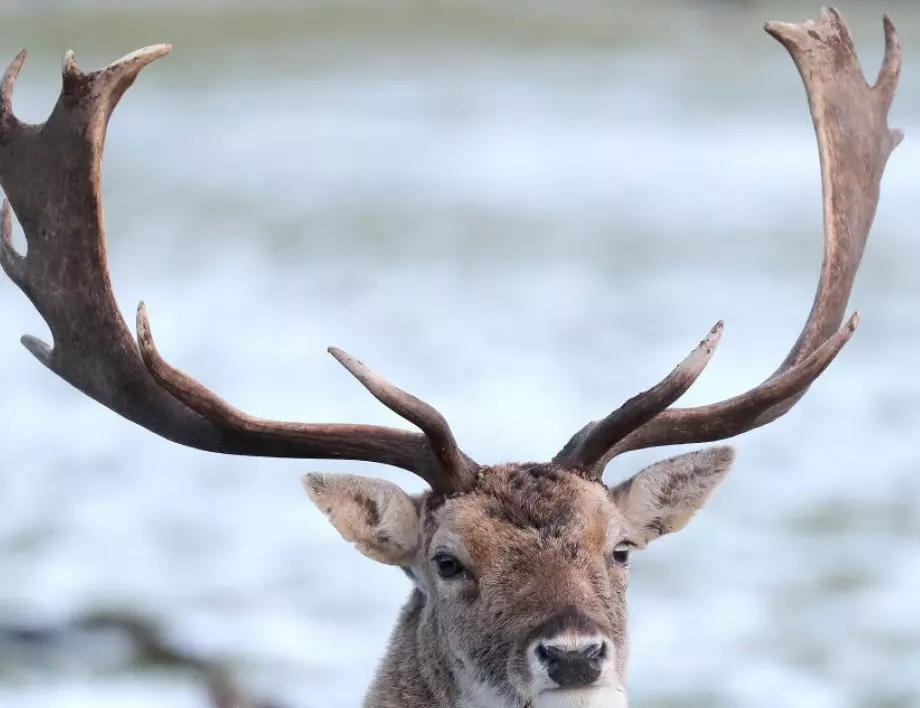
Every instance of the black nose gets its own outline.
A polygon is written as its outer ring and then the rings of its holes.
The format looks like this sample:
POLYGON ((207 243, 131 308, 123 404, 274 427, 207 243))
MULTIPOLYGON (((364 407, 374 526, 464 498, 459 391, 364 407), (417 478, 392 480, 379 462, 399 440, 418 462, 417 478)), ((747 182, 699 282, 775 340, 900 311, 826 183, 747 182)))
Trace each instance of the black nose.
POLYGON ((605 644, 600 641, 594 641, 584 645, 576 650, 568 650, 546 643, 539 643, 535 650, 538 659, 547 669, 550 678, 562 688, 576 688, 590 685, 597 681, 600 676, 605 652, 605 644))

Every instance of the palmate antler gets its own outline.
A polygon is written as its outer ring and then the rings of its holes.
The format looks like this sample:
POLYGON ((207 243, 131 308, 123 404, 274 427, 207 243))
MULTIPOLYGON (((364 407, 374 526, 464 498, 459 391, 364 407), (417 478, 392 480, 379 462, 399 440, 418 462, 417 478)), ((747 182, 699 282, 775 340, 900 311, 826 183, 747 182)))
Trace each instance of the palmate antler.
MULTIPOLYGON (((100 185, 102 155, 108 121, 119 100, 145 66, 170 52, 170 45, 157 45, 135 52, 101 70, 85 74, 77 68, 72 52, 65 57, 62 92, 47 122, 37 127, 18 122, 11 110, 11 92, 27 53, 21 52, 7 70, 0 85, 0 183, 9 199, 3 206, 0 248, 0 266, 29 298, 50 327, 54 340, 53 349, 33 337, 23 337, 23 344, 54 373, 116 413, 172 441, 203 450, 253 456, 348 459, 379 462, 407 469, 424 478, 435 489, 447 491, 470 484, 477 466, 459 450, 444 419, 434 409, 363 369, 359 378, 385 404, 420 427, 424 434, 374 426, 284 423, 257 419, 237 410, 197 382, 168 365, 155 349, 143 304, 138 311, 138 345, 132 337, 117 308, 108 273, 100 185), (29 246, 24 258, 13 249, 10 204, 21 222, 29 246)), ((341 355, 339 359, 355 372, 359 365, 341 355)))
POLYGON ((649 447, 723 440, 770 423, 788 412, 835 357, 857 326, 859 314, 854 314, 838 332, 877 207, 882 175, 890 154, 903 138, 903 132, 887 128, 887 116, 896 91, 901 63, 900 41, 890 17, 884 16, 885 52, 883 64, 874 87, 866 84, 848 29, 838 11, 823 9, 819 20, 795 25, 768 21, 764 29, 789 51, 803 79, 819 147, 824 205, 825 257, 813 306, 798 339, 780 367, 762 384, 739 396, 701 407, 665 410, 673 401, 655 394, 655 388, 636 397, 602 421, 592 422, 575 435, 557 456, 556 461, 599 477, 608 461, 620 453, 649 447), (613 422, 628 415, 638 424, 622 427, 613 422), (642 412, 624 413, 627 408, 642 412))
MULTIPOLYGON (((102 156, 107 124, 115 106, 145 66, 171 51, 167 44, 137 51, 99 71, 82 74, 69 53, 64 63, 62 92, 47 122, 39 126, 21 124, 12 113, 11 94, 26 52, 13 61, 0 84, 0 184, 7 195, 0 225, 0 266, 36 306, 52 331, 54 348, 28 336, 22 342, 43 364, 79 390, 124 417, 174 442, 199 449, 239 455, 363 460, 397 466, 420 475, 438 492, 462 491, 474 485, 480 467, 460 450, 445 419, 431 406, 388 383, 340 350, 329 350, 378 400, 422 430, 422 434, 377 426, 287 423, 254 418, 234 408, 189 376, 168 365, 155 348, 144 306, 138 308, 136 344, 117 308, 107 269, 100 183, 102 156), (20 256, 12 246, 11 203, 29 242, 27 256, 20 256)), ((855 315, 838 331, 878 202, 880 180, 888 157, 902 136, 885 124, 900 69, 900 50, 893 24, 885 17, 886 57, 877 84, 870 88, 865 82, 847 29, 838 13, 824 10, 819 21, 793 25, 768 23, 765 29, 788 49, 803 77, 819 145, 825 213, 825 259, 814 304, 799 339, 779 369, 761 385, 737 397, 708 406, 686 409, 669 408, 701 374, 721 336, 720 322, 689 357, 657 385, 629 400, 607 418, 587 425, 557 455, 554 461, 599 479, 608 460, 615 455, 639 448, 725 439, 770 422, 787 413, 835 357, 857 326, 855 315)))

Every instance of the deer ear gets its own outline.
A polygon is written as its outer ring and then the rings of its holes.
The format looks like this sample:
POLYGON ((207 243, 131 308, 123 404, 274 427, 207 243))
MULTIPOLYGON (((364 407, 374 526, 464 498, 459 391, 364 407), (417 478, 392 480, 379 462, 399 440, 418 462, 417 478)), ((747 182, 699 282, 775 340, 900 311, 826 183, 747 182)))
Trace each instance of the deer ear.
POLYGON ((352 543, 365 556, 384 564, 405 566, 410 563, 420 547, 420 504, 396 485, 382 480, 351 475, 312 473, 304 476, 302 481, 310 498, 328 518, 344 539, 352 543))
POLYGON ((634 543, 641 548, 654 539, 685 527, 698 510, 703 507, 732 466, 734 459, 734 449, 730 447, 715 447, 678 456, 649 466, 630 479, 611 489, 611 498, 625 517, 634 543))

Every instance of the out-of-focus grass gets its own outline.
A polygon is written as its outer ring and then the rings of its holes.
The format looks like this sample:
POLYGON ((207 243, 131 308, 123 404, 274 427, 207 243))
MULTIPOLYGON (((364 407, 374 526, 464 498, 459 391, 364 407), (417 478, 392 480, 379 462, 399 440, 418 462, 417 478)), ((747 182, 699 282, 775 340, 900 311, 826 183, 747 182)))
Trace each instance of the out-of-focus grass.
MULTIPOLYGON (((150 42, 170 41, 182 48, 182 55, 198 64, 222 60, 228 52, 254 52, 283 59, 293 51, 308 55, 332 51, 358 55, 370 52, 385 56, 423 49, 435 55, 459 44, 481 48, 500 47, 503 51, 530 52, 634 50, 686 55, 715 28, 724 34, 723 59, 764 53, 770 44, 751 42, 767 18, 795 21, 818 14, 819 2, 737 2, 706 0, 661 0, 641 5, 627 1, 574 0, 563 4, 541 0, 479 0, 424 2, 417 0, 328 0, 299 3, 266 3, 251 1, 228 3, 192 2, 176 3, 32 2, 4 3, 0 10, 0 44, 10 56, 22 46, 56 55, 71 47, 94 60, 105 60, 150 42)), ((839 3, 859 41, 865 28, 879 24, 882 11, 891 11, 907 44, 920 35, 920 5, 902 1, 879 4, 850 1, 839 3)))

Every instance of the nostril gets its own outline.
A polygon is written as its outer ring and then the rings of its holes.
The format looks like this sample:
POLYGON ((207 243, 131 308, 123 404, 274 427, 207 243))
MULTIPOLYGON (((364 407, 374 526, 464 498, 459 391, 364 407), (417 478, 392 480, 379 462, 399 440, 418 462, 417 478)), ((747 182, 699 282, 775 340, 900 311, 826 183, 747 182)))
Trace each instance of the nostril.
POLYGON ((564 657, 566 652, 555 646, 539 643, 536 648, 536 654, 539 661, 543 664, 548 665, 564 657))
POLYGON ((606 643, 598 641, 588 645, 580 651, 586 659, 603 659, 606 653, 606 643))

